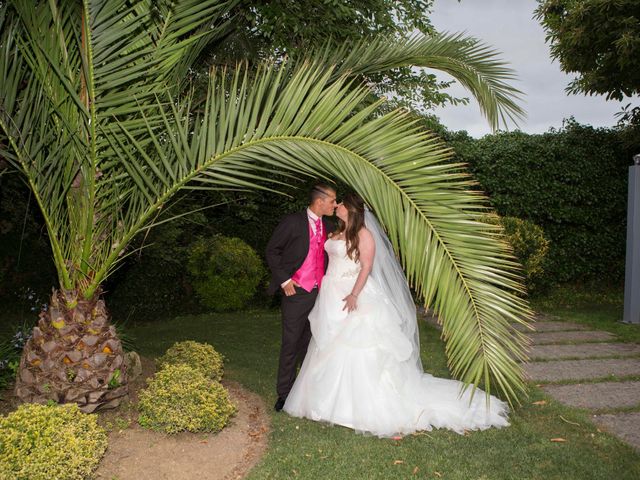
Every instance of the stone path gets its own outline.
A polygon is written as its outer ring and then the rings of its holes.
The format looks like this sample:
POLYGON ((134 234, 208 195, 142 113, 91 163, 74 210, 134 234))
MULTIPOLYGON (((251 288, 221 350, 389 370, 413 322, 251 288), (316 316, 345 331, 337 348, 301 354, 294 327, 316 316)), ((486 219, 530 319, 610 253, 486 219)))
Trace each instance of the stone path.
POLYGON ((598 379, 606 377, 626 377, 635 375, 640 376, 640 358, 624 359, 588 359, 578 360, 558 360, 542 362, 532 362, 527 365, 526 372, 529 378, 534 381, 551 382, 560 382, 570 380, 585 380, 598 379))
MULTIPOLYGON (((615 338, 611 333, 600 331, 556 331, 552 332, 530 333, 529 335, 532 340, 534 345, 551 344, 574 343, 596 342, 613 340, 615 338)), ((538 322, 536 326, 540 325, 543 322, 538 322)))
POLYGON ((640 425, 640 412, 628 412, 630 413, 608 414, 599 415, 596 422, 604 429, 614 434, 623 440, 637 448, 640 446, 640 428, 637 427, 640 425))
POLYGON ((533 341, 530 353, 530 361, 525 367, 525 372, 531 380, 537 382, 554 399, 566 405, 587 410, 593 413, 593 420, 598 426, 640 450, 640 344, 615 343, 615 336, 607 332, 588 330, 585 326, 573 323, 552 321, 544 318, 535 323, 536 333, 528 334, 533 341))
POLYGON ((543 386, 544 390, 551 394, 554 398, 563 403, 571 406, 593 410, 609 410, 614 403, 619 408, 623 408, 640 407, 640 382, 636 381, 631 381, 627 382, 607 382, 588 384, 552 385, 543 386))
POLYGON ((570 344, 564 345, 560 344, 534 345, 529 353, 529 357, 533 360, 550 359, 592 358, 615 357, 640 356, 640 345, 627 343, 587 343, 583 344, 570 344))

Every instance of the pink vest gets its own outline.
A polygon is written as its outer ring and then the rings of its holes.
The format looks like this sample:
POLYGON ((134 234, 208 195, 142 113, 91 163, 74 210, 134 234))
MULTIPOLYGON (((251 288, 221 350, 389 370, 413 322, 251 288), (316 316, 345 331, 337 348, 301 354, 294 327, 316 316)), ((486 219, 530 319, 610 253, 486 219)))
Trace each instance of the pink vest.
POLYGON ((321 234, 315 233, 309 224, 309 248, 308 253, 302 265, 291 278, 306 291, 310 292, 316 284, 319 289, 324 275, 324 244, 326 240, 326 232, 323 224, 321 234))

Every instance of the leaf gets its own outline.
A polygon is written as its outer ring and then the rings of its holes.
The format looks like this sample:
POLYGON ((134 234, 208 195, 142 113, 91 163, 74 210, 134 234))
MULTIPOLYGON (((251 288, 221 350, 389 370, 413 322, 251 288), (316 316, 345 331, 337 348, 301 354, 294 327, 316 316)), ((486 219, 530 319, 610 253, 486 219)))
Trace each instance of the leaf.
POLYGON ((553 438, 549 440, 552 442, 562 443, 567 441, 566 439, 559 437, 557 438, 553 438))
POLYGON ((560 419, 566 423, 576 426, 580 426, 580 424, 579 423, 570 421, 566 419, 562 416, 559 416, 560 419))
POLYGON ((402 460, 394 460, 393 464, 396 465, 404 464, 405 462, 402 460))
POLYGON ((548 404, 546 400, 540 400, 542 401, 537 401, 532 403, 532 405, 535 405, 540 406, 548 404))

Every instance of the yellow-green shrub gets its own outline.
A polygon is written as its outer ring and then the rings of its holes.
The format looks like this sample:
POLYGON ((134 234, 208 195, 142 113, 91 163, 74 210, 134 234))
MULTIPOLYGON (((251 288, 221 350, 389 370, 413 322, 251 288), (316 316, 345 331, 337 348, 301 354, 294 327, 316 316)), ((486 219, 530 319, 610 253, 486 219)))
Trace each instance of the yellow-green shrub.
POLYGON ((157 366, 160 369, 167 365, 186 364, 197 370, 201 371, 204 375, 217 381, 221 380, 224 371, 223 360, 223 356, 219 353, 209 344, 192 341, 184 341, 176 343, 166 351, 165 355, 156 360, 157 366))
POLYGON ((236 407, 230 402, 226 389, 218 382, 207 377, 198 370, 184 364, 167 365, 148 380, 148 387, 140 393, 138 407, 140 412, 139 423, 144 427, 169 433, 174 433, 182 431, 199 432, 213 432, 221 430, 236 411, 236 407))
POLYGON ((525 283, 529 291, 535 290, 543 277, 545 260, 549 249, 549 242, 545 237, 543 229, 539 226, 529 221, 513 217, 500 217, 497 215, 485 215, 482 219, 483 222, 502 226, 504 234, 508 242, 513 247, 513 252, 522 265, 525 278, 525 283))
POLYGON ((107 447, 107 436, 104 430, 98 426, 95 415, 88 415, 81 412, 75 404, 55 405, 23 404, 15 411, 0 419, 0 480, 82 480, 90 476, 97 466, 107 447))
POLYGON ((187 267, 192 279, 192 284, 199 300, 205 306, 217 311, 230 311, 242 309, 255 294, 265 273, 262 262, 256 251, 241 239, 217 235, 213 237, 195 241, 190 247, 190 253, 187 267))

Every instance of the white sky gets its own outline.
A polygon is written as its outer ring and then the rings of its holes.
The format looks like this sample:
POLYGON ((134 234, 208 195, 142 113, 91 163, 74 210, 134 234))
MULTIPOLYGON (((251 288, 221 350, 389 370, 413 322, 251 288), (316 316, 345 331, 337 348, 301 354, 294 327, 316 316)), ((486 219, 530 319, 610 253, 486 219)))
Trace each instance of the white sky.
MULTIPOLYGON (((515 86, 525 93, 523 105, 527 113, 527 119, 519 125, 520 130, 531 133, 545 132, 551 127, 561 127, 563 119, 573 115, 578 122, 595 126, 613 126, 617 120, 613 115, 629 102, 605 101, 604 96, 567 95, 564 90, 572 77, 561 72, 559 63, 550 59, 548 46, 544 40, 544 31, 532 15, 538 3, 534 0, 435 0, 431 21, 438 31, 458 32, 462 31, 487 43, 503 53, 503 58, 509 62, 519 77, 515 86)), ((491 132, 487 123, 481 115, 476 102, 471 98, 468 106, 447 106, 434 111, 449 130, 465 130, 475 138, 491 132)), ((462 87, 455 85, 448 90, 457 97, 470 97, 462 87)), ((439 79, 451 79, 446 74, 437 73, 439 79)))

